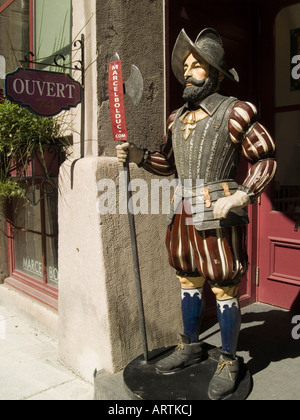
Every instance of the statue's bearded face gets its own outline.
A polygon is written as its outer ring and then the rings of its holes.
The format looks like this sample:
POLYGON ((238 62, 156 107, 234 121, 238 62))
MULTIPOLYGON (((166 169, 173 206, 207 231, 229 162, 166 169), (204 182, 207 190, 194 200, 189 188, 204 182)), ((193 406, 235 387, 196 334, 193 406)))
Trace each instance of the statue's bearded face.
POLYGON ((195 57, 192 53, 187 59, 184 64, 184 75, 186 83, 186 86, 184 90, 183 97, 185 101, 194 104, 200 101, 209 95, 217 90, 219 82, 219 72, 208 64, 204 59, 200 57, 195 57))

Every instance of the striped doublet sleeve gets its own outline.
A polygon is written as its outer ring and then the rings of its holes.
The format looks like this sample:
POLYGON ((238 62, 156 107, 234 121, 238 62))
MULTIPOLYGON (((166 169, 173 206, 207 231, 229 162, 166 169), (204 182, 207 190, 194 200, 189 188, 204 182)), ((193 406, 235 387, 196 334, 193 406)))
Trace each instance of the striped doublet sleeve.
POLYGON ((231 141, 235 144, 240 146, 242 154, 252 165, 246 178, 240 188, 249 194, 253 203, 257 197, 262 194, 273 178, 277 168, 277 164, 274 158, 275 150, 275 144, 271 136, 265 128, 260 123, 256 121, 257 117, 257 110, 255 106, 248 102, 244 102, 238 101, 233 107, 230 114, 229 123, 229 130, 231 141))
POLYGON ((174 111, 169 118, 167 122, 167 132, 164 138, 163 144, 160 150, 149 154, 147 161, 142 164, 142 167, 149 172, 155 175, 162 176, 169 176, 175 174, 176 170, 174 157, 172 143, 172 130, 175 118, 177 111, 174 111))

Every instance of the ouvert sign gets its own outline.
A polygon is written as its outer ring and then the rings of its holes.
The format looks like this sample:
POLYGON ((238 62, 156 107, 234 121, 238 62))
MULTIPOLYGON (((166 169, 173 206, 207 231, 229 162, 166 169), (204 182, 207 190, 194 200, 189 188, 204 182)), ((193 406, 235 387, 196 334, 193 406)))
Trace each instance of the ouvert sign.
POLYGON ((81 102, 82 88, 80 83, 76 81, 68 74, 30 69, 19 68, 14 72, 6 75, 5 84, 5 95, 11 101, 29 109, 37 115, 50 117, 58 114, 62 111, 75 107, 81 102))

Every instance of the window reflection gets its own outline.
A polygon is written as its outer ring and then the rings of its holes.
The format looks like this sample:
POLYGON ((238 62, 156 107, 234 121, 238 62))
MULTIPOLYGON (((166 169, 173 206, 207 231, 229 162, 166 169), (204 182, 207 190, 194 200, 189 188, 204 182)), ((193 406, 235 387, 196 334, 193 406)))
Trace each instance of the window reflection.
POLYGON ((58 199, 57 190, 51 190, 52 194, 45 194, 45 190, 41 198, 41 192, 40 185, 29 187, 28 194, 33 194, 33 190, 38 203, 35 207, 28 200, 20 198, 15 198, 13 205, 13 216, 14 234, 13 238, 14 246, 14 266, 15 270, 28 276, 38 281, 43 282, 55 287, 58 287, 58 219, 57 215, 58 199))

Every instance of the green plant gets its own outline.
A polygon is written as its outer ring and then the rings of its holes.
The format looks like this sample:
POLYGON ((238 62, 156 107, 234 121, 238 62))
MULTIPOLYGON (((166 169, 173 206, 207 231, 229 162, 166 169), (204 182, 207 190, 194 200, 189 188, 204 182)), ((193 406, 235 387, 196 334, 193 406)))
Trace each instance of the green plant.
POLYGON ((25 191, 21 184, 18 182, 14 180, 10 179, 7 179, 3 181, 0 180, 0 197, 6 198, 19 197, 25 197, 25 191))
POLYGON ((55 145, 66 146, 66 141, 61 136, 59 123, 53 118, 43 117, 37 116, 28 110, 6 100, 0 104, 0 196, 5 197, 9 197, 17 195, 24 196, 24 191, 17 180, 11 179, 10 175, 12 168, 18 166, 24 168, 28 165, 34 149, 39 148, 43 157, 43 147, 46 145, 55 145))

